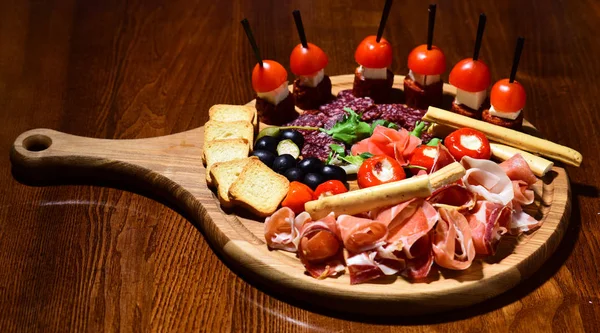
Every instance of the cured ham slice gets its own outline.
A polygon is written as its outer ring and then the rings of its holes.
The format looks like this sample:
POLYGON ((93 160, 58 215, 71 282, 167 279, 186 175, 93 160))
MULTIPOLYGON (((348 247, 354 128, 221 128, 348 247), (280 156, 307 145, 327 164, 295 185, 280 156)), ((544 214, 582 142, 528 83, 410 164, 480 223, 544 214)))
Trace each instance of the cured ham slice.
POLYGON ((347 259, 346 262, 350 275, 350 280, 351 284, 357 284, 366 282, 383 276, 396 274, 405 268, 405 261, 394 254, 395 251, 391 251, 382 246, 377 249, 357 254, 350 254, 347 259))
POLYGON ((436 190, 427 200, 430 203, 436 208, 440 208, 457 209, 461 211, 466 211, 471 209, 475 206, 476 202, 475 194, 470 191, 466 187, 456 184, 452 184, 436 190))
POLYGON ((514 196, 513 203, 517 202, 518 204, 523 205, 528 205, 534 203, 534 194, 533 190, 529 189, 529 185, 525 182, 521 180, 517 181, 512 181, 513 190, 514 196))
POLYGON ((290 208, 283 207, 270 216, 266 218, 264 226, 265 238, 268 247, 272 249, 279 249, 296 253, 300 239, 300 230, 303 224, 309 220, 310 220, 310 215, 304 212, 296 217, 294 213, 290 208))
POLYGON ((306 222, 302 228, 299 245, 297 253, 307 272, 314 278, 321 279, 343 272, 345 269, 342 243, 337 234, 335 227, 335 218, 333 213, 320 220, 306 222))
POLYGON ((426 278, 430 272, 434 262, 434 254, 432 249, 431 234, 428 233, 417 241, 411 248, 411 258, 406 260, 407 267, 401 274, 406 277, 413 280, 417 280, 426 278))
POLYGON ((514 197, 513 188, 511 181, 501 167, 492 161, 479 159, 474 159, 466 156, 461 159, 461 163, 467 170, 465 175, 462 180, 466 188, 482 197, 488 201, 495 203, 500 203, 505 206, 512 201, 514 197))
POLYGON ((377 126, 374 131, 372 136, 357 143, 352 146, 351 151, 353 155, 358 155, 362 153, 368 152, 374 155, 379 155, 383 154, 394 158, 402 165, 406 165, 409 157, 417 146, 421 144, 421 139, 409 134, 411 133, 403 128, 396 130, 382 126, 377 126))
POLYGON ((472 214, 467 217, 471 230, 471 234, 476 253, 484 255, 494 255, 501 236, 507 232, 512 220, 512 211, 510 207, 497 203, 486 201, 478 201, 472 214))
POLYGON ((406 202, 393 206, 378 213, 376 219, 386 225, 388 231, 387 238, 387 242, 394 245, 399 249, 401 248, 409 259, 413 259, 411 248, 419 239, 423 237, 433 228, 439 217, 438 213, 433 206, 423 199, 413 199, 406 202))
POLYGON ((339 234, 346 249, 352 253, 360 253, 380 247, 386 243, 387 231, 387 227, 384 223, 374 220, 347 215, 340 215, 337 220, 337 227, 339 230, 339 234))
POLYGON ((519 154, 515 154, 509 159, 499 164, 509 178, 514 181, 522 181, 528 184, 526 185, 531 185, 537 182, 537 178, 530 168, 525 159, 519 154))
POLYGON ((510 225, 510 233, 513 235, 517 235, 523 232, 529 232, 534 230, 540 227, 543 222, 537 220, 522 210, 521 205, 517 202, 513 202, 513 206, 512 219, 510 225))
POLYGON ((439 266, 450 269, 459 270, 463 270, 470 267, 476 253, 471 234, 471 229, 467 220, 463 215, 456 210, 448 210, 442 207, 439 211, 440 217, 434 232, 432 249, 433 249, 435 261, 439 266))
POLYGON ((432 173, 456 161, 455 159, 450 153, 445 146, 444 146, 439 142, 437 148, 437 153, 433 163, 433 165, 430 173, 432 173))

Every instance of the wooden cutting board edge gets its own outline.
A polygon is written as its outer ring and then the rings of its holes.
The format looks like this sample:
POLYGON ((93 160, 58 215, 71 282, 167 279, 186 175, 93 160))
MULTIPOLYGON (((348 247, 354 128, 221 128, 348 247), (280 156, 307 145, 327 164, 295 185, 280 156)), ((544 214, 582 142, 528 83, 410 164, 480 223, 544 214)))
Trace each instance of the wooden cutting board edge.
MULTIPOLYGON (((247 227, 249 220, 226 213, 218 206, 215 194, 206 187, 204 180, 205 171, 201 163, 203 128, 156 138, 127 140, 92 139, 70 135, 47 129, 38 129, 23 133, 16 139, 11 151, 12 168, 33 177, 42 174, 52 177, 58 176, 62 170, 71 170, 86 177, 120 178, 124 176, 134 183, 175 204, 194 219, 215 251, 223 254, 222 258, 236 271, 284 299, 288 297, 339 311, 378 314, 410 315, 435 312, 471 305, 497 295, 511 288, 536 271, 556 249, 566 229, 570 212, 570 191, 568 178, 564 169, 554 166, 555 178, 543 187, 542 202, 551 206, 541 206, 547 211, 545 225, 533 234, 524 237, 519 246, 527 250, 527 254, 513 253, 505 259, 517 256, 517 261, 509 267, 499 267, 502 263, 484 266, 492 268, 491 275, 474 281, 456 282, 452 278, 425 283, 410 284, 400 278, 392 284, 369 284, 350 286, 345 276, 339 279, 315 280, 305 275, 298 260, 278 251, 268 251, 257 226, 247 227)), ((351 86, 352 75, 332 77, 335 93, 351 86)), ((445 93, 454 94, 456 89, 445 84, 445 93)), ((403 77, 396 76, 395 86, 400 86, 403 77)))

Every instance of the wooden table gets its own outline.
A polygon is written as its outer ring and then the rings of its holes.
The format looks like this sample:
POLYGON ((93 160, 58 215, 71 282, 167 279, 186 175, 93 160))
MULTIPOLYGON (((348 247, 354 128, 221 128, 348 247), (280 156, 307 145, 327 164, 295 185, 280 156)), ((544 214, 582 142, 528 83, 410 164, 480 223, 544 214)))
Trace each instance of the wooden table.
MULTIPOLYGON (((526 282, 500 296, 470 308, 437 315, 407 318, 378 318, 322 312, 303 304, 293 304, 273 297, 236 276, 211 250, 200 231, 176 211, 146 196, 100 186, 75 185, 36 187, 21 184, 12 177, 8 157, 10 146, 18 134, 32 128, 45 127, 79 135, 103 138, 142 138, 170 134, 201 126, 207 119, 207 108, 216 103, 244 103, 254 98, 250 83, 253 55, 239 22, 244 17, 248 17, 264 56, 289 66, 289 52, 298 42, 290 12, 301 9, 308 38, 329 53, 328 74, 335 75, 354 71, 353 51, 362 38, 376 32, 383 1, 253 1, 54 1, 16 1, 0 3, 0 107, 2 111, 0 197, 0 331, 275 331, 314 331, 321 332, 385 330, 442 331, 600 331, 600 263, 599 146, 595 130, 600 127, 597 30, 600 6, 594 1, 439 1, 434 43, 445 51, 449 65, 471 55, 479 11, 489 15, 481 54, 490 66, 494 80, 508 76, 517 35, 527 37, 518 77, 528 92, 526 115, 548 139, 578 149, 585 157, 581 168, 567 168, 572 184, 572 216, 568 232, 554 256, 526 282)), ((427 3, 398 1, 393 7, 384 35, 394 46, 393 72, 405 74, 408 51, 426 41, 427 3)))

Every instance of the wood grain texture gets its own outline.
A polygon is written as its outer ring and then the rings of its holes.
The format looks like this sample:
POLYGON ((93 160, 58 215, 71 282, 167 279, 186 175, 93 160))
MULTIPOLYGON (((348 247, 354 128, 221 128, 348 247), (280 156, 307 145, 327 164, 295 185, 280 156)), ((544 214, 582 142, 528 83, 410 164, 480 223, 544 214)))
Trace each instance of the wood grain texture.
MULTIPOLYGON (((555 250, 562 238, 570 217, 570 192, 568 179, 564 169, 557 167, 535 185, 536 203, 526 209, 530 214, 544 221, 540 229, 531 234, 505 240, 494 257, 478 260, 466 271, 441 270, 431 274, 425 283, 413 283, 394 276, 359 285, 351 285, 347 274, 334 279, 316 280, 304 273, 304 267, 294 255, 283 251, 269 251, 264 241, 264 220, 242 212, 225 212, 220 208, 215 195, 204 182, 206 171, 201 162, 204 135, 203 127, 181 133, 148 139, 116 140, 85 138, 46 129, 34 129, 17 136, 11 152, 14 172, 31 180, 77 174, 84 180, 128 180, 134 189, 141 188, 177 206, 195 222, 215 250, 236 271, 286 300, 302 300, 313 306, 319 306, 333 310, 363 314, 410 315, 429 313, 465 307, 497 295, 513 287, 536 271, 555 250)), ((334 93, 352 87, 353 75, 331 76, 334 93)), ((444 91, 451 96, 456 92, 454 88, 446 84, 444 91)), ((395 79, 395 88, 401 87, 403 78, 399 76, 395 79)))
MULTIPOLYGON (((600 262, 600 237, 598 200, 600 183, 597 130, 600 126, 597 75, 600 70, 596 32, 600 8, 596 1, 439 1, 434 43, 444 49, 449 65, 471 54, 479 12, 484 11, 489 18, 480 55, 490 66, 494 80, 508 75, 515 38, 520 34, 527 38, 517 77, 528 92, 527 116, 546 138, 580 151, 586 158, 581 168, 567 168, 572 186, 572 217, 563 241, 553 256, 530 278, 504 294, 473 307, 438 315, 408 318, 351 316, 310 307, 303 303, 288 304, 241 279, 222 263, 197 229, 176 211, 145 196, 96 186, 28 187, 14 180, 6 157, 17 135, 29 129, 43 127, 83 136, 111 139, 148 138, 199 128, 208 118, 207 109, 215 103, 245 103, 253 98, 249 78, 254 59, 238 20, 248 16, 264 55, 288 66, 289 51, 298 43, 290 13, 294 9, 301 9, 308 38, 323 48, 331 58, 326 72, 331 75, 350 73, 354 67, 354 48, 364 36, 376 33, 382 3, 351 0, 329 1, 138 1, 0 1, 0 113, 3 125, 0 138, 0 214, 0 331, 140 331, 327 332, 380 330, 418 332, 497 331, 530 332, 533 328, 543 331, 600 331, 600 271, 595 263, 600 262)), ((395 1, 384 35, 394 46, 393 72, 407 73, 406 58, 411 48, 425 40, 426 5, 419 1, 395 1)))

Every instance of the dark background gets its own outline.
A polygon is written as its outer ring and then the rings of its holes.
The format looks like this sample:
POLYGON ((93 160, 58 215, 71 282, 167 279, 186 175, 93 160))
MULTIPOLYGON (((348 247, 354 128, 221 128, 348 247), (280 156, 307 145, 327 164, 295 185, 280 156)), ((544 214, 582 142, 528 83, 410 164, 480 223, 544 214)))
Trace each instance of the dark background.
MULTIPOLYGON (((581 168, 566 168, 571 179, 573 208, 569 229, 555 255, 531 278, 509 292, 477 306, 438 315, 408 318, 371 318, 324 312, 305 304, 293 305, 264 293, 233 274, 212 251, 199 231, 177 212, 142 195, 96 186, 29 187, 13 180, 8 157, 12 142, 22 132, 39 126, 90 137, 127 139, 159 136, 195 128, 207 121, 207 109, 215 103, 245 103, 254 98, 250 81, 254 58, 239 21, 247 16, 265 58, 277 60, 289 69, 289 54, 298 41, 290 12, 300 8, 309 40, 328 52, 330 61, 326 71, 329 75, 352 73, 356 65, 353 59, 354 49, 365 36, 376 32, 384 1, 181 1, 80 1, 58 0, 50 1, 0 1, 0 173, 0 331, 176 331, 347 331, 351 330, 476 331, 512 330, 599 331, 600 315, 599 297, 600 227, 598 138, 600 90, 596 81, 600 69, 598 36, 600 3, 596 1, 493 1, 439 1, 434 42, 446 52, 449 68, 460 59, 471 56, 479 13, 483 11, 489 16, 480 56, 490 65, 494 81, 508 76, 517 35, 527 38, 517 79, 524 84, 528 97, 525 115, 548 139, 579 150, 585 158, 581 168), (391 328, 371 325, 404 325, 391 328)), ((413 47, 426 41, 427 1, 395 1, 384 35, 394 47, 393 72, 405 75, 407 55, 413 47)))

